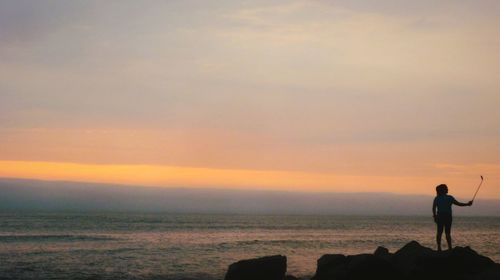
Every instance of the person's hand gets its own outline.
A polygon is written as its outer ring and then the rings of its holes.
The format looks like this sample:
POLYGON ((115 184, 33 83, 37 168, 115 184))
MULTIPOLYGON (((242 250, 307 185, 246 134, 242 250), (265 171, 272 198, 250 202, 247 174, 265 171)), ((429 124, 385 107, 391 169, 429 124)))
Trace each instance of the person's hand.
POLYGON ((437 217, 435 214, 433 217, 435 223, 438 223, 437 218, 437 217))
POLYGON ((474 201, 469 201, 468 204, 468 206, 472 206, 473 202, 474 201))

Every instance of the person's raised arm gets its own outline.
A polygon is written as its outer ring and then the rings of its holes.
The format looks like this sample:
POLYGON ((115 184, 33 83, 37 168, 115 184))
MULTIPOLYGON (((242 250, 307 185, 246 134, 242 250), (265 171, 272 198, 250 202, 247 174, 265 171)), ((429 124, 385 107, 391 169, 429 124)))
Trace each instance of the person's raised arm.
POLYGON ((454 198, 453 199, 453 204, 457 205, 458 206, 471 206, 473 202, 474 201, 470 201, 467 203, 462 203, 458 201, 454 198))

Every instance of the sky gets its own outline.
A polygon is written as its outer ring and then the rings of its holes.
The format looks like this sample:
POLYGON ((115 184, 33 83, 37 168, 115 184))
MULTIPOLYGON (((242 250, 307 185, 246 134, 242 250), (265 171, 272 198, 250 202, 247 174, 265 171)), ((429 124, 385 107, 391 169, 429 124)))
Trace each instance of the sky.
POLYGON ((471 198, 482 174, 486 179, 480 195, 489 198, 500 198, 500 9, 499 1, 346 1, 52 1, 2 0, 0 4, 0 177, 111 183, 169 187, 277 190, 308 192, 386 192, 402 194, 433 194, 436 184, 448 183, 451 193, 465 199, 471 198))

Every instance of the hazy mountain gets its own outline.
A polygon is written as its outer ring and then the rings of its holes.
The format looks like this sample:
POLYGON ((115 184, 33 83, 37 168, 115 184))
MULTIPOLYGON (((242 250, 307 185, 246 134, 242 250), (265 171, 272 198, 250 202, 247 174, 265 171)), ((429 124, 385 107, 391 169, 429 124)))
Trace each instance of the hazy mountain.
MULTIPOLYGON (((207 189, 163 188, 145 187, 87 183, 8 179, 0 179, 0 210, 5 211, 34 210, 108 211, 151 211, 217 213, 321 214, 376 215, 384 214, 393 215, 431 215, 432 196, 410 195, 401 195, 386 193, 319 193, 266 191, 207 189)), ((455 207, 455 213, 462 215, 500 215, 500 200, 486 200, 478 199, 473 207, 455 207)), ((468 198, 456 198, 464 200, 468 198)))

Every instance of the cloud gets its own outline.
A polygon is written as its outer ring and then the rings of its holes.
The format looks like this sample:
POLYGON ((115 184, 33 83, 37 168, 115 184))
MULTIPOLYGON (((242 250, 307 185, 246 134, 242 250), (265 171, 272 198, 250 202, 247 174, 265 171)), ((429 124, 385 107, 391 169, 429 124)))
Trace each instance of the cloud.
POLYGON ((270 3, 263 1, 242 3, 237 1, 163 1, 159 2, 113 1, 58 2, 2 1, 0 12, 0 147, 3 159, 98 163, 136 163, 280 170, 340 170, 347 173, 404 173, 433 174, 432 165, 439 161, 457 164, 496 164, 500 154, 497 145, 500 135, 499 91, 500 39, 498 17, 492 16, 498 4, 486 1, 471 3, 456 1, 434 3, 423 1, 402 4, 394 1, 282 1, 270 3))
POLYGON ((12 44, 20 44, 25 45, 41 39, 54 33, 58 30, 78 21, 81 17, 85 16, 92 4, 81 1, 48 1, 9 0, 0 2, 0 38, 2 38, 0 46, 12 44))

